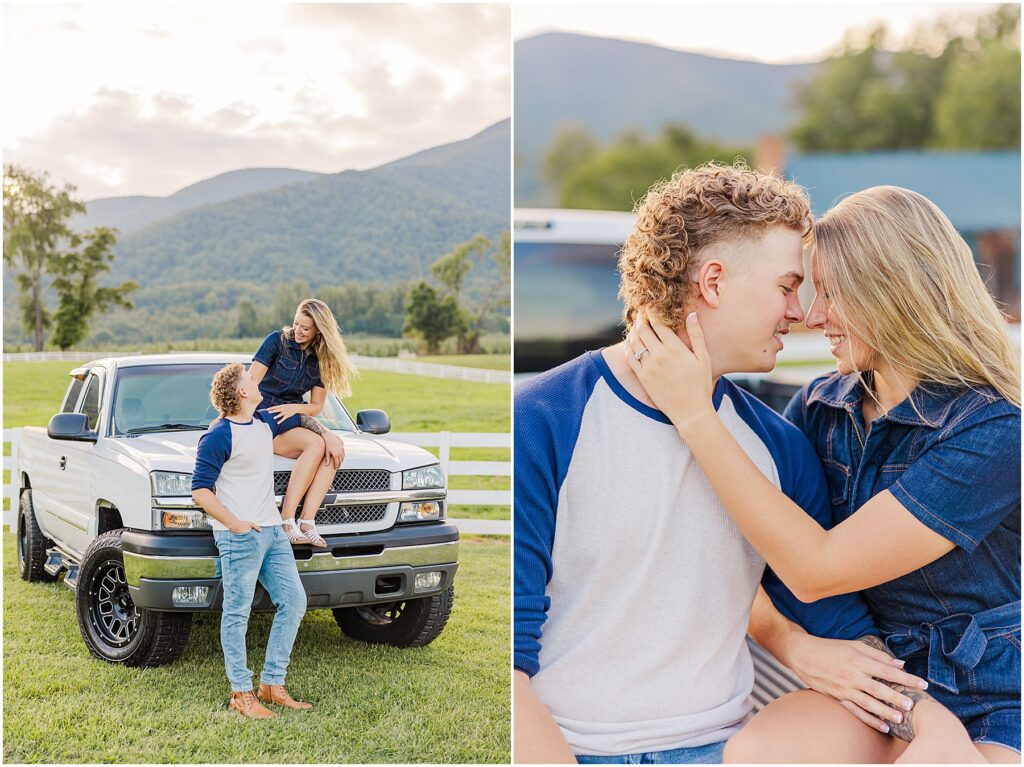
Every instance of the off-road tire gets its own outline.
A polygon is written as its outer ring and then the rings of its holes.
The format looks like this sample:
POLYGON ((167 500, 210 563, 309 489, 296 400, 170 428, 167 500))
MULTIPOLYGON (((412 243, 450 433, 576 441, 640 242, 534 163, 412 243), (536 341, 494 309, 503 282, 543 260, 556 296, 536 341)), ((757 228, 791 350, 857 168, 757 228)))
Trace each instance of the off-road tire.
POLYGON ((191 628, 192 614, 138 609, 132 601, 125 580, 121 536, 123 530, 119 529, 102 534, 93 541, 85 552, 79 571, 75 599, 80 632, 91 654, 102 660, 134 667, 165 665, 176 660, 185 648, 191 628))
POLYGON ((440 635, 449 618, 454 600, 454 586, 450 586, 446 591, 433 596, 396 602, 348 608, 336 608, 332 610, 335 620, 345 635, 357 640, 377 644, 385 644, 400 648, 422 647, 428 644, 440 635))
POLYGON ((19 575, 24 580, 30 582, 53 582, 55 577, 46 572, 44 567, 47 557, 47 549, 54 544, 44 536, 37 523, 32 502, 32 489, 25 489, 21 494, 17 528, 17 562, 19 575))

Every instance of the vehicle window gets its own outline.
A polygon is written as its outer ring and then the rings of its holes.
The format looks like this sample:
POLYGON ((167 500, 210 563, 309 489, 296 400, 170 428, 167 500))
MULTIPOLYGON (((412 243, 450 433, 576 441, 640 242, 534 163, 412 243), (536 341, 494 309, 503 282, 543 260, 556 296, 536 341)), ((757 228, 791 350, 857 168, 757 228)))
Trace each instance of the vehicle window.
POLYGON ((618 297, 617 254, 621 246, 617 244, 531 243, 515 243, 515 372, 541 371, 562 363, 588 349, 594 349, 622 340, 622 305, 618 297))
POLYGON ((88 425, 89 431, 95 431, 98 423, 100 404, 100 394, 101 382, 99 376, 95 375, 90 375, 85 395, 82 405, 81 412, 87 416, 88 425))
MULTIPOLYGON (((210 401, 209 395, 213 376, 223 366, 216 364, 183 364, 124 367, 119 372, 113 399, 114 424, 113 432, 116 437, 144 431, 181 430, 191 427, 205 428, 218 414, 210 401)), ((354 432, 355 428, 347 413, 333 395, 329 395, 323 412, 319 419, 327 428, 354 432)))
POLYGON ((84 379, 73 378, 65 398, 61 411, 63 413, 70 413, 75 412, 75 408, 84 383, 84 379))

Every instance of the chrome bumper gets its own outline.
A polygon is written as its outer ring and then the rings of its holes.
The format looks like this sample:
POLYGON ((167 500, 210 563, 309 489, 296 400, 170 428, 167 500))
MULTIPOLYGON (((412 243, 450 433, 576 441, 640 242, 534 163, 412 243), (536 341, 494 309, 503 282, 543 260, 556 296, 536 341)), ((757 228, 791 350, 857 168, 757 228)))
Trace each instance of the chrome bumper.
MULTIPOLYGON (((315 553, 309 558, 295 561, 300 574, 402 566, 417 567, 458 563, 458 541, 431 544, 389 547, 378 553, 335 557, 330 551, 315 553)), ((216 571, 217 557, 187 557, 148 555, 124 552, 125 575, 128 585, 137 588, 143 579, 156 580, 202 580, 219 578, 216 571)))

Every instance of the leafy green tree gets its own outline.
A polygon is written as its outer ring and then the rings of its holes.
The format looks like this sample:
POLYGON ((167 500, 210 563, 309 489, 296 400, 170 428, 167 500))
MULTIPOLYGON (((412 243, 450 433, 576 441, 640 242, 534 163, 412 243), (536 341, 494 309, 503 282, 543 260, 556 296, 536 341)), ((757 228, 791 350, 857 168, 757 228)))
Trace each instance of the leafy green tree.
POLYGON ((511 306, 511 232, 505 231, 501 235, 498 243, 490 251, 490 257, 496 268, 496 274, 482 300, 473 311, 465 313, 467 328, 460 337, 460 352, 468 354, 480 352, 480 338, 485 327, 492 318, 497 308, 511 306))
POLYGON ((985 41, 981 50, 974 54, 963 53, 950 69, 945 87, 935 105, 935 124, 933 145, 942 148, 965 148, 988 149, 1016 147, 1020 145, 1021 125, 1021 92, 1020 87, 1021 49, 997 40, 985 41))
POLYGON ((431 272, 434 277, 443 284, 448 294, 454 297, 457 302, 466 277, 473 267, 473 260, 478 257, 492 247, 491 241, 481 234, 477 234, 470 240, 456 245, 453 250, 436 260, 431 267, 431 272))
POLYGON ((598 152, 598 140, 583 124, 571 123, 560 128, 555 135, 541 162, 541 175, 543 179, 559 186, 567 176, 598 152))
POLYGON ((100 287, 96 278, 110 270, 110 264, 113 260, 112 248, 116 240, 114 231, 100 226, 80 238, 87 244, 79 250, 81 242, 78 236, 71 237, 73 249, 54 257, 51 269, 55 275, 53 286, 58 296, 58 307, 54 316, 55 326, 51 340, 63 351, 83 340, 88 332, 90 317, 97 312, 105 312, 114 305, 130 309, 134 306, 127 296, 138 287, 135 282, 127 281, 116 287, 100 287))
POLYGON ((714 160, 731 163, 739 157, 751 157, 750 149, 726 146, 700 139, 687 127, 679 124, 671 124, 664 127, 659 135, 649 140, 637 132, 627 132, 609 146, 598 150, 580 163, 563 178, 560 193, 560 205, 570 208, 620 210, 632 210, 635 201, 642 197, 654 182, 669 177, 680 166, 693 167, 714 160))
POLYGON ((269 323, 266 318, 262 318, 254 302, 247 298, 238 301, 238 323, 236 337, 245 338, 257 337, 269 332, 269 323))
POLYGON ((52 319, 44 304, 44 280, 59 255, 59 246, 72 236, 68 223, 73 214, 85 212, 85 204, 73 198, 74 187, 67 184, 59 188, 51 184, 46 173, 35 173, 15 165, 5 165, 3 183, 4 205, 4 226, 3 255, 6 268, 17 270, 15 280, 20 292, 21 317, 25 331, 33 336, 35 351, 41 351, 44 347, 46 330, 52 319))
POLYGON ((929 147, 978 149, 1018 147, 1020 139, 1020 7, 1015 5, 1004 5, 974 21, 973 30, 945 19, 916 29, 907 48, 894 53, 886 51, 887 33, 884 24, 847 36, 839 53, 821 64, 813 80, 797 88, 796 101, 803 113, 789 134, 796 145, 803 151, 849 151, 929 147))
POLYGON ((435 289, 422 280, 410 290, 406 300, 406 314, 405 333, 418 335, 426 342, 428 354, 436 354, 442 341, 461 332, 464 327, 463 317, 453 296, 440 297, 435 289))

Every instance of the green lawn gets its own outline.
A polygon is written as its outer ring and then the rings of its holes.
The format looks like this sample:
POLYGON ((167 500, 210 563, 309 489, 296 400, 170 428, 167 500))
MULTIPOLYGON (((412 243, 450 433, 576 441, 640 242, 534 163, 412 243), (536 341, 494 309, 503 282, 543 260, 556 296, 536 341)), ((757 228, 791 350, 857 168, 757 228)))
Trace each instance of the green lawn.
MULTIPOLYGON (((219 648, 219 615, 197 615, 185 655, 174 664, 154 669, 128 669, 91 658, 79 635, 72 592, 62 584, 28 584, 17 578, 13 535, 4 535, 4 759, 8 762, 59 763, 133 762, 252 763, 486 763, 510 761, 509 582, 509 539, 466 538, 461 545, 454 611, 444 633, 427 648, 406 650, 366 645, 343 637, 329 611, 310 611, 299 631, 287 685, 296 697, 314 703, 313 713, 287 712, 270 721, 246 721, 226 709, 229 692, 219 648)), ((255 613, 249 626, 250 667, 258 672, 272 617, 255 613)))
POLYGON ((466 367, 510 371, 511 367, 510 355, 505 354, 479 354, 475 355, 458 355, 424 356, 415 357, 415 361, 466 367))
MULTIPOLYGON (((353 385, 354 393, 345 403, 353 417, 359 409, 378 408, 388 412, 394 432, 493 432, 508 433, 510 429, 510 388, 502 385, 483 384, 366 370, 353 385)), ((58 408, 68 382, 67 373, 80 363, 58 362, 12 362, 4 364, 4 428, 32 425, 44 427, 58 408)), ((449 485, 454 489, 509 489, 510 482, 508 477, 452 477, 449 485)), ((510 519, 509 507, 454 506, 451 510, 452 517, 496 519, 510 519)), ((478 449, 452 449, 452 460, 508 461, 510 450, 482 448, 478 449)))

